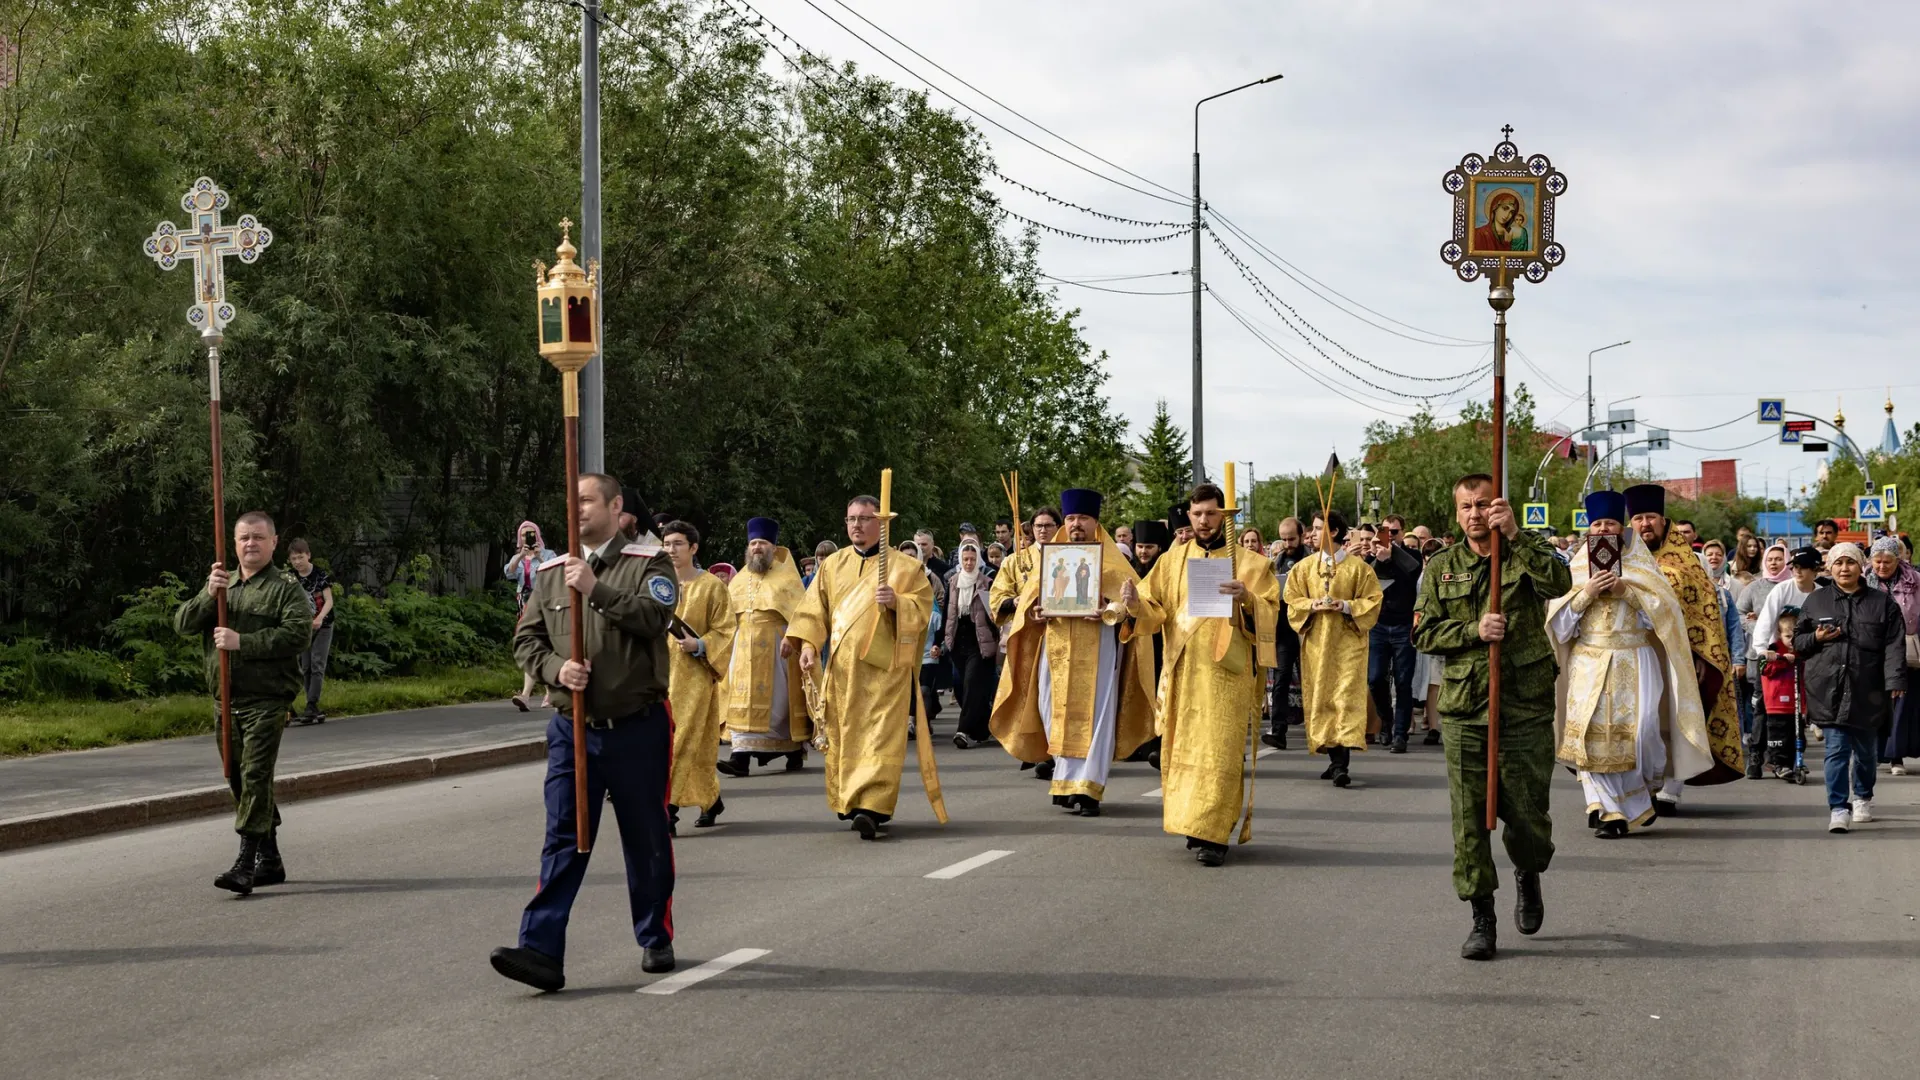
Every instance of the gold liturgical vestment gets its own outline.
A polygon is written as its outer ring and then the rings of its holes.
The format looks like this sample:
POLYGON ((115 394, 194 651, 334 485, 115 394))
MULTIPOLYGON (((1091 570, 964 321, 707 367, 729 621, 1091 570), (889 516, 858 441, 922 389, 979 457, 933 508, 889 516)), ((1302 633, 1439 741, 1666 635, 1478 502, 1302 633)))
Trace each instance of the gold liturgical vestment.
POLYGON ((1018 599, 1024 590, 1028 578, 1034 575, 1033 567, 1038 555, 1038 543, 1028 545, 1004 558, 1000 570, 996 573, 989 591, 988 607, 996 623, 1005 626, 1008 620, 1001 617, 1000 612, 1004 602, 1018 599))
POLYGON ((1702 704, 1707 714, 1707 730, 1715 766, 1704 775, 1686 781, 1693 785, 1723 784, 1744 777, 1744 762, 1732 664, 1718 595, 1698 557, 1678 530, 1670 524, 1667 538, 1657 555, 1659 566, 1681 605, 1692 655, 1704 665, 1705 675, 1698 683, 1702 704))
MULTIPOLYGON (((673 722, 669 800, 672 805, 708 808, 718 800, 720 793, 716 770, 717 744, 722 732, 720 687, 707 666, 670 641, 669 699, 673 722)), ((734 636, 734 621, 726 585, 712 574, 702 570, 693 579, 681 583, 676 614, 699 636, 713 670, 725 672, 734 636)))
POLYGON ((1331 563, 1323 552, 1311 552, 1290 570, 1284 593, 1289 624, 1300 637, 1302 704, 1310 754, 1335 746, 1365 751, 1370 697, 1367 683, 1370 632, 1379 617, 1384 597, 1376 571, 1364 560, 1336 550, 1331 563), (1329 597, 1348 602, 1351 612, 1312 611, 1313 601, 1329 597))
POLYGON ((770 569, 762 574, 740 569, 727 587, 735 623, 734 641, 724 689, 726 726, 736 737, 735 748, 767 752, 789 752, 802 748, 813 735, 797 655, 783 659, 778 652, 790 621, 804 599, 806 591, 788 548, 774 547, 770 569), (775 694, 785 690, 787 729, 777 733, 772 730, 775 694), (784 665, 784 679, 776 678, 776 665, 784 665))
POLYGON ((907 746, 907 723, 917 689, 921 656, 933 599, 926 572, 916 559, 898 551, 889 553, 889 577, 897 598, 894 609, 881 608, 876 601, 878 557, 846 546, 822 561, 788 629, 788 636, 815 646, 825 659, 824 679, 815 672, 825 714, 820 723, 829 743, 825 753, 826 791, 829 806, 842 817, 857 809, 890 816, 896 807, 907 746))
MULTIPOLYGON (((1134 633, 1143 637, 1159 631, 1165 640, 1159 697, 1164 831, 1219 844, 1227 844, 1243 806, 1243 765, 1250 761, 1250 736, 1257 731, 1265 688, 1265 670, 1275 665, 1274 640, 1280 595, 1270 562, 1229 542, 1208 551, 1196 541, 1185 541, 1160 556, 1142 583, 1134 633), (1233 618, 1195 618, 1186 614, 1188 558, 1234 559, 1233 575, 1248 588, 1233 618)), ((1239 836, 1241 844, 1251 838, 1252 792, 1244 792, 1246 817, 1239 836)))
MULTIPOLYGON (((1030 574, 1018 597, 1006 646, 1006 660, 998 687, 991 721, 993 734, 1010 754, 1024 761, 1041 762, 1057 756, 1088 758, 1094 733, 1097 671, 1101 637, 1108 629, 1099 618, 1033 619, 1040 588, 1039 576, 1030 574), (1051 716, 1041 717, 1039 709, 1039 660, 1042 649, 1046 652, 1051 716)), ((1153 656, 1151 635, 1138 634, 1130 617, 1118 626, 1118 644, 1122 650, 1113 760, 1123 760, 1154 734, 1153 656)), ((1102 527, 1098 539, 1101 544, 1100 606, 1118 599, 1124 583, 1140 581, 1135 571, 1102 527)), ((1077 782, 1055 779, 1051 795, 1086 794, 1101 798, 1105 788, 1071 786, 1077 782)))

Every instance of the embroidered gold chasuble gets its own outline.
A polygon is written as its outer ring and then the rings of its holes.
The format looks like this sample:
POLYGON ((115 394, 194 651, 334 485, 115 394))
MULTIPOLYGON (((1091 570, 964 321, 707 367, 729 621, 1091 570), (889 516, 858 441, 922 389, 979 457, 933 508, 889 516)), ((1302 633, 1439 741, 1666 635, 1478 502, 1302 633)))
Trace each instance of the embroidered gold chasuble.
POLYGON ((1191 540, 1175 545, 1158 559, 1141 584, 1134 633, 1142 638, 1159 631, 1164 637, 1164 657, 1159 691, 1158 734, 1162 736, 1163 831, 1219 844, 1227 843, 1245 806, 1238 842, 1251 839, 1252 791, 1242 772, 1252 764, 1250 740, 1259 727, 1266 669, 1275 665, 1274 644, 1280 595, 1270 562, 1230 542, 1210 551, 1191 540), (1247 587, 1233 618, 1193 618, 1186 613, 1188 558, 1234 559, 1233 575, 1247 587))
POLYGON ((1370 698, 1368 686, 1369 632, 1377 622, 1384 599, 1377 572, 1362 559, 1348 555, 1331 563, 1317 551, 1298 562, 1288 575, 1285 594, 1289 623, 1301 639, 1301 670, 1302 704, 1310 754, 1332 746, 1365 750, 1370 698), (1328 597, 1349 602, 1351 613, 1312 610, 1313 600, 1328 597))
POLYGON ((1570 606, 1579 617, 1579 632, 1571 643, 1553 637, 1564 683, 1558 710, 1558 760, 1576 769, 1602 774, 1629 772, 1638 768, 1639 725, 1644 715, 1657 715, 1666 750, 1669 774, 1690 782, 1715 767, 1692 665, 1688 629, 1681 606, 1660 567, 1637 536, 1626 535, 1619 574, 1628 587, 1623 595, 1589 599, 1583 589, 1591 574, 1585 547, 1571 561, 1572 590, 1548 604, 1549 626, 1570 606), (1640 700, 1642 649, 1649 649, 1660 667, 1661 699, 1653 712, 1640 700))
POLYGON ((805 588, 788 548, 775 547, 770 569, 763 574, 741 569, 728 585, 728 595, 735 622, 735 637, 724 687, 726 727, 733 733, 761 735, 754 748, 770 752, 786 752, 802 748, 813 733, 797 657, 780 658, 779 648, 787 627, 805 597, 805 588), (776 739, 770 730, 776 686, 775 667, 784 664, 789 739, 776 739))
POLYGON ((1744 753, 1738 716, 1733 667, 1717 591, 1695 553, 1679 531, 1671 525, 1665 542, 1657 555, 1659 566, 1672 588, 1683 613, 1692 654, 1705 664, 1705 675, 1698 684, 1716 768, 1687 782, 1699 785, 1721 784, 1739 779, 1744 775, 1744 753))
MULTIPOLYGON (((1006 658, 992 711, 992 732, 1009 754, 1024 761, 1041 762, 1056 756, 1086 758, 1094 733, 1097 669, 1104 624, 1098 618, 1033 618, 1041 584, 1038 575, 1029 573, 1019 594, 1006 645, 1006 658), (1045 649, 1052 715, 1041 717, 1039 709, 1039 656, 1045 649)), ((1153 650, 1150 635, 1139 634, 1130 615, 1118 626, 1118 646, 1123 650, 1113 760, 1123 760, 1154 734, 1153 650)), ((1117 600, 1125 582, 1139 583, 1138 575, 1102 527, 1097 538, 1102 545, 1100 605, 1117 600)), ((1091 794, 1098 799, 1103 791, 1068 791, 1058 780, 1051 794, 1091 794)))
MULTIPOLYGON (((815 672, 825 716, 819 720, 828 740, 825 760, 827 804, 843 817, 858 808, 890 816, 896 807, 907 748, 907 723, 917 691, 921 652, 932 608, 932 591, 921 562, 899 551, 889 552, 889 583, 897 595, 894 609, 883 608, 876 603, 878 557, 846 546, 822 561, 788 628, 788 636, 816 646, 825 661, 824 679, 815 672)), ((937 776, 922 776, 931 797, 937 790, 937 776)))
MULTIPOLYGON (((669 698, 674 726, 671 760, 669 802, 678 806, 711 807, 720 795, 716 770, 717 746, 722 731, 721 688, 701 661, 670 642, 669 698)), ((707 662, 717 671, 726 672, 733 644, 735 622, 726 585, 711 573, 703 571, 681 585, 676 614, 701 637, 707 662)))

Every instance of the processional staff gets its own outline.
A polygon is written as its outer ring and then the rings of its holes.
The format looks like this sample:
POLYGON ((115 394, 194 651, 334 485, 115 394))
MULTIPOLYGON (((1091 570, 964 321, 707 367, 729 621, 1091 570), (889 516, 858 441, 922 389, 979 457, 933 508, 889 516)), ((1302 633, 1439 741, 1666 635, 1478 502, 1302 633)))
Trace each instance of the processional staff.
MULTIPOLYGON (((575 561, 583 558, 578 509, 580 403, 578 374, 598 352, 596 309, 599 289, 597 261, 590 261, 584 271, 574 260, 579 250, 569 240, 571 220, 559 222, 564 234, 556 250, 557 262, 551 269, 536 259, 539 354, 562 374, 568 556, 575 561)), ((591 850, 585 737, 586 697, 584 690, 572 690, 572 729, 577 851, 585 853, 591 850)), ((570 617, 570 658, 576 665, 584 662, 583 623, 584 595, 571 588, 570 617)))
MULTIPOLYGON (((1490 158, 1471 152, 1442 176, 1442 188, 1452 197, 1451 234, 1439 252, 1463 282, 1488 278, 1488 303, 1494 311, 1492 429, 1492 469, 1498 498, 1507 498, 1506 453, 1506 314, 1515 300, 1513 285, 1517 276, 1537 285, 1566 260, 1566 249, 1555 240, 1555 200, 1567 190, 1568 181, 1544 155, 1521 156, 1511 137, 1514 128, 1507 124, 1490 158)), ((1489 642, 1488 769, 1486 828, 1497 828, 1501 663, 1501 642, 1489 642)), ((1502 572, 1503 534, 1494 528, 1490 540, 1490 614, 1502 614, 1502 572)))
MULTIPOLYGON (((184 231, 164 220, 146 240, 142 249, 164 270, 171 270, 183 260, 193 264, 195 273, 195 302, 186 312, 187 321, 198 329, 207 351, 209 376, 210 460, 216 563, 226 565, 226 532, 224 512, 220 355, 224 327, 235 317, 235 309, 225 298, 224 258, 231 255, 250 265, 272 241, 272 234, 250 214, 242 215, 234 225, 222 224, 221 215, 231 202, 227 193, 205 176, 198 178, 180 200, 181 208, 191 216, 191 223, 184 231)), ((216 648, 220 704, 220 751, 224 775, 230 778, 231 700, 230 653, 216 648)), ((216 628, 228 627, 227 597, 225 588, 215 590, 216 628)))

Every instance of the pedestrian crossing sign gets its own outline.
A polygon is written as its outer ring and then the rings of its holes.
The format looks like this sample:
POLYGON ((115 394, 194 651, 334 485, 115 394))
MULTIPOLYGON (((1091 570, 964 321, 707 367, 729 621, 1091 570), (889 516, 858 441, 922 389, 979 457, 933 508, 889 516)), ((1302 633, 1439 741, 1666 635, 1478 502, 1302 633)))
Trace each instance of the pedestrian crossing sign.
POLYGON ((1788 428, 1783 425, 1780 430, 1779 439, 1780 444, 1787 445, 1798 445, 1802 440, 1800 431, 1788 428))
POLYGON ((1542 529, 1550 527, 1550 508, 1549 503, 1527 503, 1523 505, 1523 527, 1529 529, 1542 529))
POLYGON ((1577 532, 1586 531, 1589 527, 1588 513, 1583 509, 1575 509, 1572 513, 1572 529, 1577 532))
POLYGON ((1882 496, 1863 495, 1856 497, 1854 521, 1877 523, 1884 521, 1884 506, 1882 496))
POLYGON ((1897 485, 1887 485, 1883 487, 1882 500, 1882 509, 1888 513, 1899 513, 1897 485))
POLYGON ((1785 418, 1784 399, 1758 399, 1758 424, 1772 424, 1784 422, 1785 418))

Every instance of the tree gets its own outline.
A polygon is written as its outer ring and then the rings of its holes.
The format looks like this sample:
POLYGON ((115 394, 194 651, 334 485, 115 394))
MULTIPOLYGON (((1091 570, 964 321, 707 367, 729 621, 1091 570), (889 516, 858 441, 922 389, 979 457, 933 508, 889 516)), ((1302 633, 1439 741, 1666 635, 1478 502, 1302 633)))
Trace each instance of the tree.
POLYGON ((1141 436, 1138 449, 1134 457, 1136 480, 1116 520, 1129 523, 1133 520, 1165 519, 1169 507, 1184 500, 1189 492, 1192 467, 1187 437, 1183 429, 1171 421, 1166 399, 1156 401, 1154 418, 1141 436))

